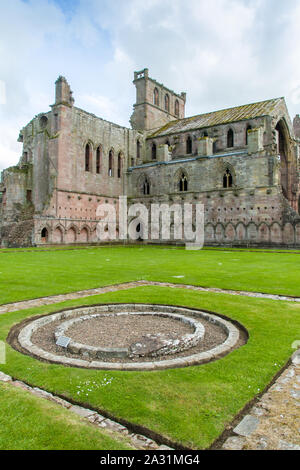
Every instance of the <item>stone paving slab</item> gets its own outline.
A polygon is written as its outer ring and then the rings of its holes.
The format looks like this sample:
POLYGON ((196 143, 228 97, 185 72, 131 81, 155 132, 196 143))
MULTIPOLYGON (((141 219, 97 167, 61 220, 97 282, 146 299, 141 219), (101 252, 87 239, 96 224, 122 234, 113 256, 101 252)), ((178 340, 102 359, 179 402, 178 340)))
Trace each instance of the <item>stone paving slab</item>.
POLYGON ((246 437, 251 435, 256 429, 259 423, 259 419, 257 417, 249 415, 246 415, 239 424, 235 427, 233 431, 238 435, 246 437))
POLYGON ((249 411, 247 415, 241 421, 233 430, 233 435, 226 440, 222 447, 225 450, 300 450, 300 391, 299 387, 300 383, 300 366, 297 361, 298 353, 292 356, 292 364, 278 377, 276 381, 249 411))

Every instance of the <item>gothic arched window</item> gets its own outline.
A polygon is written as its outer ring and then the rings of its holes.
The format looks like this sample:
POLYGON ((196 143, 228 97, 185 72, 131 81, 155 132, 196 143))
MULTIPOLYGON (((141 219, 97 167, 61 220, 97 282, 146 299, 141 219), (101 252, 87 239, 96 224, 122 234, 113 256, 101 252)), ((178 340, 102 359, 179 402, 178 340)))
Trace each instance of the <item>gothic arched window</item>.
POLYGON ((227 147, 229 148, 234 147, 234 134, 232 129, 229 129, 227 133, 227 147))
POLYGON ((90 166, 91 152, 90 145, 88 144, 86 144, 85 151, 85 171, 90 171, 90 166))
POLYGON ((97 150, 96 151, 96 173, 99 174, 100 174, 101 170, 101 157, 102 151, 101 146, 98 146, 97 150))
POLYGON ((136 155, 137 159, 139 159, 141 155, 140 156, 141 145, 139 140, 137 140, 136 145, 136 155))
POLYGON ((174 109, 176 117, 177 116, 179 116, 179 102, 177 99, 175 102, 175 109, 174 109))
POLYGON ((169 96, 167 93, 165 96, 165 111, 169 112, 169 102, 170 104, 169 96))
POLYGON ((223 187, 226 188, 232 187, 233 183, 233 180, 232 175, 229 169, 227 168, 223 176, 223 187))
POLYGON ((245 142, 246 140, 246 145, 248 145, 248 130, 251 130, 252 129, 251 125, 249 125, 246 127, 245 138, 246 136, 245 142))
POLYGON ((118 155, 118 163, 117 174, 118 178, 121 178, 122 162, 122 160, 121 151, 118 155))
POLYGON ((142 189, 142 193, 145 195, 149 195, 150 193, 150 183, 148 179, 146 177, 143 183, 142 189))
POLYGON ((157 155, 156 154, 156 145, 154 142, 152 145, 152 151, 151 149, 152 155, 152 160, 155 160, 157 155))
POLYGON ((114 158, 113 150, 110 150, 109 155, 109 161, 108 174, 109 176, 113 176, 113 156, 114 158))
POLYGON ((188 189, 188 182, 187 177, 183 172, 180 174, 179 181, 179 191, 187 191, 188 189))
POLYGON ((159 93, 157 88, 155 88, 153 94, 153 104, 157 106, 159 106, 159 93))
POLYGON ((190 136, 189 135, 186 141, 186 152, 187 154, 191 154, 192 152, 192 140, 190 136))

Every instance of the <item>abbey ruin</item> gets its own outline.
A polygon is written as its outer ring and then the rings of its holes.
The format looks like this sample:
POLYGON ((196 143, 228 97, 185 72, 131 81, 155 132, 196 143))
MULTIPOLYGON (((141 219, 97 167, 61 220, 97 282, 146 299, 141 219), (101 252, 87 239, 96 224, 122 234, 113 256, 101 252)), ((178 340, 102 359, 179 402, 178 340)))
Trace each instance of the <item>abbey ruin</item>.
POLYGON ((118 211, 119 196, 126 195, 129 203, 140 202, 148 206, 152 203, 203 203, 205 213, 205 243, 209 245, 262 246, 300 246, 300 194, 299 171, 300 121, 298 114, 291 123, 284 98, 277 98, 185 118, 186 93, 176 93, 150 77, 147 69, 134 73, 134 83, 136 87, 136 101, 131 119, 131 128, 122 127, 76 107, 69 84, 61 75, 56 82, 55 101, 50 110, 34 117, 20 132, 19 141, 23 143, 23 152, 18 164, 3 171, 0 186, 0 238, 2 246, 27 246, 47 244, 99 243, 96 231, 97 220, 96 211, 99 204, 110 201, 118 211))

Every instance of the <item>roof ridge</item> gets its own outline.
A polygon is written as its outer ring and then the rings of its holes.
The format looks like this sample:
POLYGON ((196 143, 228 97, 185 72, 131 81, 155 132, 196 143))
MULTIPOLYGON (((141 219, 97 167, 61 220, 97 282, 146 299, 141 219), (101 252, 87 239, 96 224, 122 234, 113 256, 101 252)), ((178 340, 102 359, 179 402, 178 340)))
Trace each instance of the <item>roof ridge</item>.
MULTIPOLYGON (((242 105, 233 106, 228 108, 224 108, 213 111, 211 111, 204 113, 198 114, 191 116, 183 118, 176 121, 182 121, 198 117, 216 113, 219 112, 227 111, 239 108, 244 108, 242 107, 257 105, 270 102, 280 100, 285 98, 283 97, 276 97, 278 98, 274 98, 260 101, 256 102, 249 103, 242 105)), ((173 122, 175 121, 170 121, 173 122)))

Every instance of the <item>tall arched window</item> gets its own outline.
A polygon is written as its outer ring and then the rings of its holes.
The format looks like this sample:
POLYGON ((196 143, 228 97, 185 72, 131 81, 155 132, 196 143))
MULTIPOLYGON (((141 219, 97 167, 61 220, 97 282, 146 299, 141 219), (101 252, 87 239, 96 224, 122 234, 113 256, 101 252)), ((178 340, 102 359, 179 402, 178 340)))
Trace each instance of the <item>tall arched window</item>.
POLYGON ((141 151, 141 145, 139 140, 137 140, 136 145, 136 155, 137 159, 139 159, 141 155, 140 149, 141 151))
POLYGON ((234 134, 232 129, 229 129, 227 133, 227 147, 230 147, 228 148, 234 147, 234 134))
POLYGON ((152 145, 152 160, 155 160, 157 156, 156 148, 156 144, 154 142, 152 145))
POLYGON ((88 144, 86 144, 85 151, 85 171, 90 171, 90 167, 91 153, 90 145, 88 144))
POLYGON ((165 111, 169 112, 169 105, 170 103, 169 96, 167 93, 165 96, 165 111))
POLYGON ((143 183, 142 189, 142 193, 145 195, 149 195, 150 193, 150 183, 148 179, 146 177, 143 183))
POLYGON ((177 116, 179 116, 179 102, 177 99, 175 102, 175 109, 174 109, 176 117, 177 116))
POLYGON ((159 106, 159 93, 157 88, 155 88, 153 94, 153 104, 157 106, 159 106))
POLYGON ((101 146, 98 146, 98 147, 96 151, 96 173, 99 174, 100 174, 101 170, 101 158, 102 150, 101 146))
POLYGON ((227 168, 223 176, 223 187, 226 188, 232 187, 233 183, 233 180, 232 175, 229 169, 227 168))
POLYGON ((118 178, 121 178, 122 162, 122 158, 121 151, 118 155, 118 167, 117 172, 118 178))
POLYGON ((246 145, 248 145, 248 130, 251 130, 252 129, 251 125, 248 125, 246 128, 245 136, 246 138, 245 137, 246 145))
POLYGON ((192 152, 192 140, 190 136, 188 136, 186 142, 186 152, 187 154, 191 154, 192 152))
POLYGON ((113 150, 110 150, 109 153, 109 161, 108 174, 109 176, 113 176, 113 156, 114 158, 113 150))
POLYGON ((188 189, 188 182, 187 177, 183 172, 180 174, 179 181, 179 191, 187 191, 188 189))

